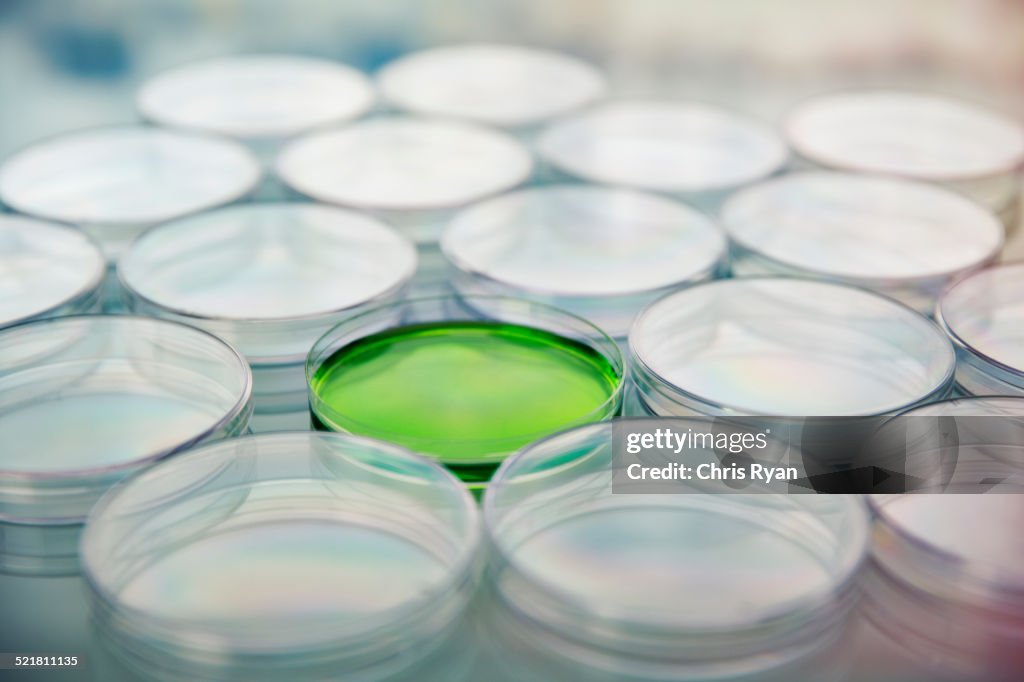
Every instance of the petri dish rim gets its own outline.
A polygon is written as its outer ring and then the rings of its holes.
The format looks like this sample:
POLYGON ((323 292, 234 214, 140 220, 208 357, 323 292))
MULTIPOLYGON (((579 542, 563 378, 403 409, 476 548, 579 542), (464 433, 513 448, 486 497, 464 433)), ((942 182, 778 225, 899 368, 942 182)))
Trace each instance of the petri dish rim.
MULTIPOLYGON (((647 314, 653 307, 673 296, 695 288, 715 286, 739 281, 744 282, 774 281, 801 282, 826 286, 840 287, 857 291, 898 307, 917 321, 933 327, 935 332, 942 335, 942 329, 905 303, 859 285, 836 282, 822 282, 805 278, 776 275, 758 275, 736 279, 720 279, 699 283, 687 289, 672 291, 660 298, 647 304, 636 316, 637 321, 647 314)), ((665 379, 634 351, 633 343, 629 342, 629 358, 639 365, 646 380, 652 380, 667 391, 668 395, 679 395, 693 402, 704 405, 716 410, 726 410, 741 414, 758 414, 749 409, 715 401, 691 392, 673 384, 665 379)), ((955 351, 949 346, 947 369, 942 379, 936 386, 913 402, 894 409, 898 412, 932 402, 935 397, 943 395, 953 380, 956 370, 955 351)), ((869 412, 844 414, 843 416, 872 416, 886 413, 869 412)), ((631 338, 635 328, 635 324, 630 333, 631 338)))
POLYGON ((174 446, 134 459, 106 466, 83 469, 64 469, 57 471, 9 471, 0 469, 0 476, 23 481, 53 482, 80 476, 99 476, 135 470, 189 448, 216 433, 245 411, 251 403, 253 384, 251 370, 246 360, 235 348, 218 337, 204 330, 175 321, 134 315, 81 314, 40 320, 33 320, 0 330, 0 335, 30 326, 78 322, 86 320, 93 320, 113 324, 124 322, 135 324, 142 323, 159 326, 171 325, 179 331, 183 330, 203 338, 206 342, 230 353, 238 363, 244 382, 240 396, 230 410, 209 427, 174 446))
POLYGON ((234 190, 217 197, 211 197, 200 205, 159 218, 155 222, 160 223, 202 213, 214 208, 242 200, 256 189, 263 176, 263 171, 256 156, 242 144, 227 137, 201 132, 160 128, 146 124, 117 123, 80 128, 46 136, 21 146, 5 158, 0 166, 0 204, 4 204, 20 214, 48 221, 72 224, 83 227, 134 226, 151 222, 134 218, 85 218, 78 216, 56 215, 25 206, 23 202, 13 200, 2 191, 4 171, 14 162, 38 150, 60 143, 66 139, 83 138, 95 134, 114 133, 119 131, 132 132, 148 131, 173 136, 182 136, 213 143, 225 149, 232 147, 234 152, 245 158, 250 171, 249 177, 234 190))
MULTIPOLYGON (((808 153, 801 145, 793 131, 796 126, 795 118, 804 107, 820 100, 825 100, 838 96, 871 94, 896 95, 940 99, 948 101, 994 118, 1004 123, 1014 124, 1004 115, 984 108, 965 98, 946 93, 937 93, 919 89, 909 88, 894 89, 890 88, 866 88, 850 87, 825 91, 805 97, 794 103, 784 117, 780 127, 787 144, 798 156, 812 162, 835 169, 856 173, 880 172, 873 166, 851 162, 845 162, 808 153)), ((944 173, 923 175, 912 173, 885 171, 880 174, 911 180, 938 182, 950 182, 993 179, 1006 174, 1018 173, 1024 166, 1024 155, 1016 163, 1001 167, 989 172, 973 174, 944 173)))

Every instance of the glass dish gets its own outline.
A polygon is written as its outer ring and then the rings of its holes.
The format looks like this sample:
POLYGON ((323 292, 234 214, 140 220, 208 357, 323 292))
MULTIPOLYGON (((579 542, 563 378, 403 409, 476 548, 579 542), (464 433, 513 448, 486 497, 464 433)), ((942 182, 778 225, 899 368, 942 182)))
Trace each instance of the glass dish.
POLYGON ((946 396, 952 388, 955 360, 953 348, 936 325, 913 310, 875 293, 845 285, 798 279, 764 277, 714 281, 673 293, 648 306, 637 318, 628 338, 634 375, 640 399, 651 414, 669 416, 739 414, 786 416, 863 416, 882 415, 946 396))
POLYGON ((105 497, 91 514, 81 545, 83 572, 91 590, 94 623, 114 655, 135 670, 158 670, 171 679, 338 679, 379 680, 416 663, 435 649, 458 622, 475 587, 481 531, 478 511, 467 491, 439 465, 388 444, 347 435, 306 432, 250 436, 207 445, 149 468, 105 497))
POLYGON ((952 340, 957 350, 957 383, 960 390, 969 395, 1024 395, 1024 264, 1008 264, 980 271, 950 288, 939 301, 936 317, 952 340))
POLYGON ((98 306, 101 286, 106 272, 105 258, 97 245, 86 235, 70 227, 11 215, 0 215, 0 328, 33 319, 93 311, 98 306))
POLYGON ((700 213, 668 199, 629 190, 578 185, 557 185, 524 190, 482 202, 459 213, 442 234, 441 247, 453 270, 453 286, 462 293, 511 295, 534 299, 570 311, 594 322, 614 338, 625 338, 633 318, 643 306, 669 290, 714 277, 722 269, 727 244, 720 230, 700 213))
POLYGON ((940 293, 952 282, 996 260, 1003 245, 1004 227, 992 213, 969 199, 935 186, 900 179, 831 172, 810 172, 787 175, 740 191, 724 203, 719 219, 733 242, 732 274, 739 276, 772 274, 802 276, 863 286, 896 299, 925 314, 931 314, 940 293))
POLYGON ((815 654, 840 638, 856 598, 856 575, 868 548, 869 514, 856 496, 819 495, 681 493, 675 494, 613 494, 612 425, 594 424, 558 434, 524 448, 501 466, 484 497, 484 520, 493 555, 487 582, 514 617, 527 623, 536 640, 594 668, 643 679, 704 680, 759 674, 815 654))

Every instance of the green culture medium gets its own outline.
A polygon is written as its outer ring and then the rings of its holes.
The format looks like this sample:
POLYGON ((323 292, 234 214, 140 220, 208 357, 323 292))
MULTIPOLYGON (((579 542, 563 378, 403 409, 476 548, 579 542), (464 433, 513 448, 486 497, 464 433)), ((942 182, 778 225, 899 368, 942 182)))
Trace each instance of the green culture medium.
POLYGON ((529 326, 493 322, 449 321, 407 325, 368 335, 338 349, 315 370, 311 380, 314 427, 342 431, 388 440, 440 459, 467 483, 484 483, 504 456, 532 441, 568 427, 610 418, 618 409, 617 393, 622 377, 606 356, 584 343, 529 326))

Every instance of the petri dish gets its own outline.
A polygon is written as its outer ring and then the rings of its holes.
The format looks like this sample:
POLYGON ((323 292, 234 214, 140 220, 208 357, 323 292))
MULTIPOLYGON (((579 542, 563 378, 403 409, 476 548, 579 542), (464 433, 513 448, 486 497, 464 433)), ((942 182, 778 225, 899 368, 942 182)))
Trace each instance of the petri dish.
POLYGON ((867 551, 870 517, 858 496, 818 495, 681 493, 677 494, 613 494, 612 425, 592 424, 558 434, 526 447, 502 464, 484 497, 485 528, 494 553, 487 580, 499 600, 541 640, 592 667, 642 679, 714 679, 762 673, 814 654, 840 638, 856 598, 856 577, 867 551))
POLYGON ((938 425, 956 434, 955 444, 947 449, 919 450, 919 456, 949 457, 951 450, 956 459, 944 481, 917 494, 869 496, 875 516, 873 563, 865 603, 867 616, 881 629, 922 659, 947 668, 990 675, 1021 670, 1024 627, 1024 549, 1019 540, 1019 519, 1024 510, 1024 397, 985 396, 956 399, 927 405, 905 413, 900 419, 938 425))
POLYGON ((462 293, 520 296, 540 301, 590 319, 614 338, 624 338, 636 313, 646 304, 672 289, 712 278, 722 269, 727 244, 721 231, 700 212, 666 198, 625 189, 571 185, 553 185, 519 191, 479 203, 459 213, 442 234, 441 247, 453 270, 453 286, 462 293))
POLYGON ((1024 129, 1010 119, 967 102, 934 94, 913 91, 863 90, 820 95, 798 105, 788 116, 784 126, 789 143, 798 154, 815 164, 835 169, 897 176, 948 185, 969 195, 997 212, 1005 212, 1018 201, 1019 183, 1016 175, 1024 162, 1024 129))
POLYGON ((951 287, 942 297, 937 307, 936 317, 955 345, 958 359, 956 380, 960 390, 969 395, 1024 395, 1024 262, 989 268, 976 273, 951 287))
POLYGON ((650 414, 667 416, 744 414, 786 416, 864 416, 883 415, 946 396, 952 388, 955 358, 951 345, 934 323, 898 302, 865 290, 840 284, 779 277, 759 277, 706 282, 661 298, 639 314, 628 338, 638 396, 650 414))
POLYGON ((467 44, 441 47, 413 52, 386 65, 378 74, 376 80, 383 99, 394 108, 411 114, 450 117, 517 131, 529 130, 552 119, 583 107, 605 96, 607 91, 607 83, 602 73, 590 64, 571 56, 547 50, 521 46, 494 44, 467 44))
POLYGON ((206 332, 172 322, 127 316, 74 316, 26 323, 0 331, 0 443, 0 521, 24 524, 80 524, 98 497, 115 482, 153 462, 205 440, 240 434, 246 429, 251 411, 251 373, 243 358, 231 347, 206 332))
POLYGON ((285 54, 250 54, 215 58, 178 66, 158 74, 146 81, 137 94, 136 106, 145 119, 161 126, 194 130, 222 135, 245 141, 280 141, 318 127, 345 123, 366 114, 373 107, 375 96, 369 79, 356 69, 325 59, 285 54))
POLYGON ((895 298, 925 314, 932 314, 938 296, 950 283, 996 260, 1004 242, 1004 227, 990 211, 963 196, 935 186, 901 179, 832 172, 808 172, 786 175, 742 190, 725 201, 719 219, 733 243, 732 273, 738 276, 775 274, 801 276, 858 285, 895 298))
POLYGON ((614 341, 590 323, 566 312, 527 300, 498 297, 439 297, 408 300, 358 315, 337 325, 313 346, 306 365, 310 407, 315 428, 359 434, 393 442, 442 461, 474 489, 481 489, 502 459, 515 450, 540 437, 579 424, 609 419, 620 411, 623 380, 622 358, 614 341))
POLYGON ((778 172, 788 162, 788 151, 780 138, 767 126, 706 104, 682 102, 643 100, 621 100, 605 103, 552 124, 537 139, 537 152, 541 160, 557 172, 585 182, 623 186, 678 195, 704 207, 715 204, 725 193, 778 172))
POLYGON ((468 492, 442 467, 396 446, 348 435, 305 432, 251 436, 210 444, 163 462, 132 478, 101 501, 91 515, 81 545, 83 573, 89 586, 95 624, 113 655, 137 670, 157 670, 171 679, 382 679, 428 655, 459 620, 474 588, 481 533, 479 514, 468 492))
POLYGON ((513 188, 527 180, 533 164, 527 150, 508 135, 475 124, 426 118, 396 116, 378 118, 342 129, 311 134, 288 145, 277 159, 276 172, 284 183, 301 194, 323 202, 372 212, 403 231, 417 242, 436 242, 444 224, 452 212, 470 203, 513 188))
POLYGON ((260 164, 248 150, 234 142, 200 134, 138 126, 115 126, 69 133, 37 143, 10 157, 0 168, 0 200, 14 210, 35 217, 69 223, 81 228, 101 245, 110 260, 115 260, 127 243, 148 226, 239 200, 254 188, 260 177, 260 164))
POLYGON ((93 311, 98 306, 101 285, 106 272, 106 261, 99 247, 85 234, 68 226, 11 215, 0 215, 0 328, 34 319, 93 311))

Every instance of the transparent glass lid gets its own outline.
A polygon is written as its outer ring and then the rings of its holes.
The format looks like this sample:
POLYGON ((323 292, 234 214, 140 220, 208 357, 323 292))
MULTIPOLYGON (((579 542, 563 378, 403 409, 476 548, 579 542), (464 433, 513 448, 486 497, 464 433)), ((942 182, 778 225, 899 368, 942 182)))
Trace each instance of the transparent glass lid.
POLYGON ((628 339, 641 384, 677 399, 697 403, 705 410, 793 416, 845 416, 883 414, 909 406, 949 388, 955 363, 952 347, 935 324, 905 306, 871 292, 843 285, 787 278, 750 278, 709 282, 667 296, 647 307, 638 317, 628 339))
POLYGON ((271 655, 295 655, 294 665, 316 664, 325 659, 366 658, 412 652, 419 640, 434 638, 461 611, 473 582, 474 561, 480 538, 479 515, 466 489, 439 466, 392 445, 347 435, 296 432, 254 436, 217 442, 163 462, 121 485, 94 508, 81 544, 82 568, 96 597, 115 615, 109 624, 123 638, 174 643, 185 657, 200 659, 214 652, 235 656, 262 656, 262 665, 282 664, 271 655))
POLYGON ((353 68, 327 60, 293 55, 265 55, 255 54, 219 58, 183 65, 156 75, 144 84, 137 96, 137 108, 146 119, 165 126, 200 130, 241 138, 283 138, 320 126, 348 121, 365 113, 373 106, 374 94, 370 80, 353 68))
POLYGON ((779 170, 787 161, 788 153, 781 139, 768 127, 717 108, 702 104, 664 101, 623 100, 606 103, 553 124, 538 137, 537 148, 541 158, 563 172, 589 181, 669 192, 692 192, 724 190, 763 178, 779 170))
POLYGON ((178 315, 212 321, 235 322, 235 331, 225 333, 249 357, 303 355, 317 338, 348 309, 379 300, 399 290, 413 275, 417 263, 414 245, 386 225, 370 217, 343 209, 304 203, 259 203, 229 207, 162 225, 137 238, 119 264, 120 277, 130 295, 141 299, 142 307, 152 305, 178 315), (313 321, 316 317, 329 318, 316 329, 306 331, 296 328, 273 334, 275 323, 313 321))
POLYGON ((869 90, 819 96, 806 101, 791 112, 785 126, 788 141, 798 153, 813 161, 830 167, 898 175, 938 181, 965 179, 1014 172, 1024 163, 1024 130, 1011 120, 961 101, 925 93, 869 90))
POLYGON ((941 188, 909 181, 842 173, 812 172, 787 175, 741 191, 726 202, 721 213, 722 224, 734 242, 760 256, 809 273, 878 282, 946 277, 986 264, 997 256, 1003 242, 1003 228, 993 214, 968 199, 941 188))
POLYGON ((84 234, 72 228, 11 215, 0 215, 0 327, 48 314, 63 307, 88 298, 96 292, 106 271, 106 261, 98 246, 84 234))
POLYGON ((385 66, 378 75, 377 82, 384 98, 394 106, 412 113, 455 117, 508 128, 533 125, 583 106, 603 96, 607 87, 603 75, 594 67, 573 57, 542 49, 496 44, 473 44, 435 48, 412 53, 385 66))
POLYGON ((237 143, 203 135, 138 126, 95 129, 71 133, 38 143, 11 157, 0 168, 0 200, 19 211, 40 217, 80 224, 146 224, 174 218, 238 199, 254 187, 260 176, 260 165, 251 153, 237 143))
POLYGON ((1024 375, 1024 264, 1008 264, 981 271, 955 285, 942 298, 938 307, 938 318, 955 341, 982 359, 1015 376, 1024 375))
POLYGON ((472 124, 415 117, 387 117, 356 124, 339 130, 310 134, 288 145, 278 158, 276 168, 278 176, 294 190, 319 200, 358 208, 401 211, 453 208, 512 188, 526 180, 531 171, 532 161, 526 149, 508 135, 472 124))

